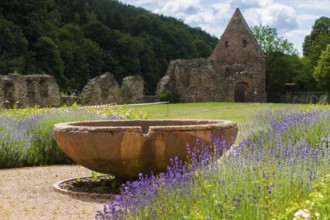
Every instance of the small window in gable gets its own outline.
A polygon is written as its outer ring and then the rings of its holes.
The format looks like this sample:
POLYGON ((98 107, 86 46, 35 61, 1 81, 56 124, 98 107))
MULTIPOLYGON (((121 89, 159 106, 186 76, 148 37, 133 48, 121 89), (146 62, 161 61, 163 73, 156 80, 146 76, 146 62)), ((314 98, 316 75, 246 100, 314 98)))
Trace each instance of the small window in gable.
POLYGON ((242 44, 244 48, 245 47, 247 46, 247 40, 242 40, 242 44))
POLYGON ((228 48, 228 43, 229 45, 228 41, 225 41, 225 47, 228 48))

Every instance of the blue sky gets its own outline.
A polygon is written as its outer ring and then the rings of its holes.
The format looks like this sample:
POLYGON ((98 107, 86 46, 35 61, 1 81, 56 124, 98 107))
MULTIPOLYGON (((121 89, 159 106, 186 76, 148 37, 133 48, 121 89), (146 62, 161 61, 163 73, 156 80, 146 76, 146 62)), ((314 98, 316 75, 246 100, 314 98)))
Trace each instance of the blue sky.
POLYGON ((182 20, 187 24, 193 27, 199 27, 205 31, 219 38, 222 34, 228 23, 236 8, 240 9, 248 24, 252 26, 260 24, 264 25, 268 25, 277 29, 278 35, 283 37, 293 44, 298 51, 302 54, 302 46, 305 36, 311 33, 312 27, 316 20, 322 16, 330 17, 330 0, 241 0, 120 0, 121 2, 132 5, 144 8, 155 13, 174 17, 182 20))

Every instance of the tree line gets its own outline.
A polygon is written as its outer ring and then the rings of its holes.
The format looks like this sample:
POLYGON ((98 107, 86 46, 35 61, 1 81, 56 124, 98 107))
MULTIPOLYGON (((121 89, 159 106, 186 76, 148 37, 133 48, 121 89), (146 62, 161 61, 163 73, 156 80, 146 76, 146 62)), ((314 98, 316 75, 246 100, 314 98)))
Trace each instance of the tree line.
POLYGON ((61 90, 72 89, 81 89, 89 80, 107 71, 113 74, 118 82, 121 82, 122 78, 129 75, 141 75, 145 82, 145 94, 154 94, 159 79, 163 76, 171 59, 183 58, 206 57, 210 54, 218 39, 212 36, 198 28, 193 28, 174 18, 154 14, 143 9, 123 4, 113 0, 8 0, 0 2, 0 75, 16 72, 23 74, 44 73, 54 76, 61 90))
POLYGON ((259 44, 262 48, 266 55, 266 89, 269 102, 282 102, 281 97, 288 89, 286 83, 295 83, 294 91, 313 92, 318 91, 330 94, 330 18, 326 17, 321 17, 315 21, 310 34, 305 37, 303 44, 303 54, 299 56, 298 52, 288 40, 278 36, 276 28, 261 25, 252 27, 251 29, 259 44))
MULTIPOLYGON (((212 36, 198 28, 193 28, 174 18, 155 14, 143 9, 121 3, 115 0, 8 0, 0 2, 0 75, 16 72, 23 74, 44 73, 54 76, 61 90, 81 90, 88 80, 106 72, 111 72, 119 83, 126 75, 141 75, 145 82, 145 94, 154 94, 159 79, 165 74, 170 60, 179 58, 186 59, 201 57, 208 57, 218 41, 217 37, 212 36)), ((295 91, 322 91, 330 94, 329 52, 330 36, 330 18, 322 17, 316 20, 310 34, 305 37, 302 56, 294 49, 293 44, 282 37, 278 36, 276 28, 261 25, 250 28, 266 55, 266 89, 268 96, 268 101, 273 102, 282 101, 278 98, 286 92, 286 83, 295 83, 295 91)))

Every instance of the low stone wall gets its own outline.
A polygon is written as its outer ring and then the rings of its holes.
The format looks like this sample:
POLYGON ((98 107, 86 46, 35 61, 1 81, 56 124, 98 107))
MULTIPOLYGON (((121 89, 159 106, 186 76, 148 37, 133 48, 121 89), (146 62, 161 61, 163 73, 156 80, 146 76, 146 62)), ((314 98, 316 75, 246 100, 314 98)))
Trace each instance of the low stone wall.
POLYGON ((10 74, 6 75, 0 76, 0 107, 10 108, 15 107, 21 108, 31 106, 50 107, 55 107, 60 105, 60 97, 58 85, 53 77, 48 75, 30 75, 10 74))

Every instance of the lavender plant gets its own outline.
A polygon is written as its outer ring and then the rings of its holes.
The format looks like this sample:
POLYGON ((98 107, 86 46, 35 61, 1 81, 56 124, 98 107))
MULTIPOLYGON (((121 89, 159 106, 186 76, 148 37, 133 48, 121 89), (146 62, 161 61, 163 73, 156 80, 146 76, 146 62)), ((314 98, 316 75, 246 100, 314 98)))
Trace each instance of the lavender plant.
MULTIPOLYGON (((184 164, 174 158, 171 167, 168 168, 168 172, 149 176, 140 176, 140 180, 123 185, 121 195, 115 200, 104 206, 104 209, 97 212, 95 218, 100 219, 293 219, 295 214, 301 207, 296 205, 308 199, 312 191, 324 175, 330 173, 330 153, 329 144, 330 112, 326 110, 293 110, 284 109, 257 114, 253 121, 246 136, 221 158, 219 159, 224 146, 219 137, 212 139, 212 145, 208 146, 197 141, 196 146, 202 146, 191 149, 190 154, 190 164, 184 164)), ((328 216, 323 207, 314 211, 315 205, 312 211, 321 217, 328 216)))
POLYGON ((71 163, 71 160, 59 149, 53 136, 52 130, 54 123, 73 121, 92 120, 111 119, 130 118, 134 117, 135 112, 130 112, 123 110, 117 111, 111 107, 107 107, 95 109, 87 108, 79 108, 77 105, 72 107, 42 109, 36 108, 17 110, 18 109, 9 110, 2 110, 0 113, 0 168, 15 167, 35 165, 55 164, 62 163, 71 163))

